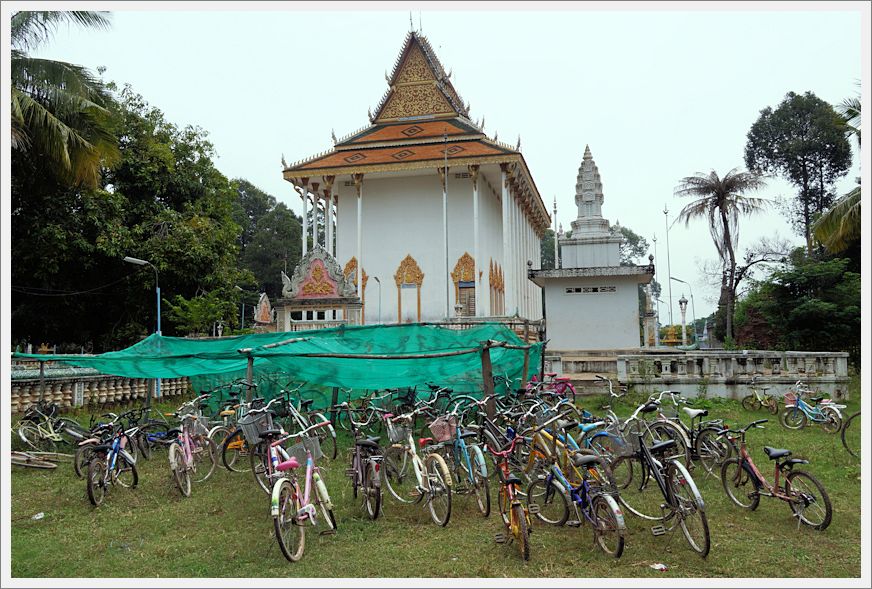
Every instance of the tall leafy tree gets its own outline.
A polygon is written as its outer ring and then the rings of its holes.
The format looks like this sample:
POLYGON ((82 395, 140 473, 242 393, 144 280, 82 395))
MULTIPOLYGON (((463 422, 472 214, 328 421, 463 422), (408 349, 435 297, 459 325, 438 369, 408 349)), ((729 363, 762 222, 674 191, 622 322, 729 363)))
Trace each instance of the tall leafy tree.
POLYGON ((738 241, 740 216, 753 214, 764 209, 768 201, 764 199, 747 196, 743 193, 754 191, 763 187, 764 183, 758 175, 733 169, 721 178, 713 169, 708 175, 702 174, 684 178, 676 189, 676 196, 693 198, 694 200, 683 208, 678 217, 688 226, 691 220, 703 219, 707 221, 712 239, 717 249, 723 270, 719 308, 725 317, 725 338, 732 338, 732 330, 735 286, 736 282, 736 252, 738 241))
POLYGON ((11 20, 11 142, 14 150, 28 152, 51 163, 46 170, 68 183, 86 185, 93 188, 98 185, 101 167, 118 159, 118 142, 112 131, 111 96, 99 79, 85 67, 65 62, 31 57, 29 53, 47 43, 59 25, 69 23, 92 29, 103 29, 109 26, 108 13, 84 11, 20 11, 13 14, 11 20))
POLYGON ((552 269, 556 268, 554 246, 555 234, 552 229, 546 229, 541 240, 540 257, 541 269, 552 269))
POLYGON ((256 231, 258 221, 276 206, 277 202, 276 198, 260 189, 247 180, 239 178, 233 180, 239 199, 235 202, 233 217, 242 230, 240 234, 240 240, 241 254, 252 240, 256 231))
POLYGON ((649 244, 645 238, 637 234, 632 229, 623 226, 616 222, 615 226, 612 228, 612 232, 623 237, 623 241, 620 246, 620 265, 633 265, 639 263, 639 259, 644 257, 649 252, 649 244))
POLYGON ((800 95, 790 91, 776 109, 767 106, 750 129, 745 150, 745 164, 753 172, 782 175, 800 190, 789 210, 794 226, 805 238, 808 251, 812 251, 812 223, 835 199, 832 187, 836 180, 846 174, 851 165, 851 149, 844 132, 844 120, 829 104, 810 92, 800 95))
POLYGON ((301 219, 297 216, 282 203, 278 203, 274 208, 259 219, 251 241, 246 247, 241 260, 244 267, 252 272, 257 282, 273 301, 280 296, 282 287, 281 272, 291 273, 301 257, 302 251, 301 239, 302 235, 301 219))

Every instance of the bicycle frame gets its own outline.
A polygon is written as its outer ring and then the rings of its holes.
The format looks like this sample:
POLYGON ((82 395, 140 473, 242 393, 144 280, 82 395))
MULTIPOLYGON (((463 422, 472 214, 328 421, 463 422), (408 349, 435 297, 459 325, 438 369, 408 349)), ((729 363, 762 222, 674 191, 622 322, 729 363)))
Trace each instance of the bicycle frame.
POLYGON ((751 476, 755 489, 764 488, 771 496, 788 502, 792 500, 782 489, 780 482, 781 469, 777 461, 774 468, 774 484, 768 482, 753 461, 746 447, 746 443, 743 436, 738 446, 739 450, 739 468, 736 473, 739 474, 743 471, 751 476))

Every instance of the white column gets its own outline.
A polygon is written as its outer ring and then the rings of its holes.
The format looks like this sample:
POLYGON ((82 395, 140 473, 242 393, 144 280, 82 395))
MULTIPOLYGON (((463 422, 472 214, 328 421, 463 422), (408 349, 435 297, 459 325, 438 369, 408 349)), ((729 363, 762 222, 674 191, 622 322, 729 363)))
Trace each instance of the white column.
POLYGON ((337 255, 338 247, 338 233, 339 201, 340 189, 342 182, 337 178, 334 184, 335 188, 334 194, 335 212, 335 225, 333 238, 331 244, 337 241, 337 245, 331 245, 331 253, 334 257, 337 255))
POLYGON ((313 238, 313 247, 319 245, 318 217, 319 207, 319 200, 317 190, 316 188, 312 195, 313 227, 312 226, 313 238))
POLYGON ((301 191, 301 195, 303 202, 302 229, 302 255, 305 256, 307 252, 308 248, 308 183, 303 183, 301 191))
POLYGON ((333 255, 333 232, 332 228, 333 220, 333 216, 332 193, 328 190, 326 195, 325 206, 325 215, 326 235, 325 248, 327 252, 333 255))
MULTIPOLYGON (((510 197, 507 184, 506 164, 501 164, 500 184, 501 188, 502 235, 502 261, 501 265, 503 269, 505 283, 509 282, 509 277, 510 268, 509 264, 510 254, 510 228, 509 201, 510 197)), ((506 311, 508 309, 511 301, 509 288, 505 288, 503 297, 506 311)))
MULTIPOLYGON (((362 248, 362 197, 363 193, 362 182, 363 174, 355 174, 354 179, 357 195, 357 264, 356 271, 358 290, 358 296, 363 300, 363 290, 362 271, 363 267, 362 248)), ((361 323, 363 323, 363 319, 361 316, 361 323)))
POLYGON ((475 287, 474 291, 475 297, 475 315, 479 317, 484 315, 482 307, 483 301, 482 290, 484 287, 480 278, 479 270, 485 267, 481 258, 480 242, 479 213, 479 195, 478 180, 479 166, 470 166, 471 175, 473 187, 473 213, 474 235, 474 258, 475 262, 473 278, 475 287))
POLYGON ((444 268, 445 298, 445 307, 446 319, 452 317, 450 301, 450 282, 448 252, 448 219, 447 196, 448 168, 444 167, 440 177, 442 182, 443 208, 443 246, 444 268))

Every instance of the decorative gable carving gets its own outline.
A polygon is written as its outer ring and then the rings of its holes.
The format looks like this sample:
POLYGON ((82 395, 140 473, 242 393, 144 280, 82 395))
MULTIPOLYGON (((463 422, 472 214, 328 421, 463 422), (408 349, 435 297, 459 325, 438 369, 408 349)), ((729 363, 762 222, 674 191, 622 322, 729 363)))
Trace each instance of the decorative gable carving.
POLYGON ((291 299, 333 298, 356 297, 356 288, 348 282, 337 261, 321 245, 315 245, 300 261, 290 278, 282 271, 283 288, 281 296, 291 299))

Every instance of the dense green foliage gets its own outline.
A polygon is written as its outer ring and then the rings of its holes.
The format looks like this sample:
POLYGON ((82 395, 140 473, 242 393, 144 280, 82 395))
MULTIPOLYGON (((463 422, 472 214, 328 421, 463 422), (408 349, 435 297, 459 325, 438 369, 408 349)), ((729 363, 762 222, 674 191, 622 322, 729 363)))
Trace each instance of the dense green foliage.
POLYGON ((787 204, 787 211, 798 234, 805 236, 808 252, 812 251, 811 231, 813 221, 833 203, 835 195, 832 189, 835 182, 847 173, 852 161, 850 145, 846 137, 845 118, 839 115, 831 105, 808 91, 801 96, 790 91, 776 109, 765 107, 749 132, 745 152, 746 166, 754 172, 780 174, 800 190, 796 198, 787 204))
POLYGON ((253 281, 249 273, 237 267, 237 240, 240 229, 231 216, 237 194, 230 182, 213 166, 214 149, 202 128, 179 127, 165 120, 164 115, 127 87, 120 91, 113 107, 112 131, 118 139, 120 161, 102 169, 99 185, 93 189, 82 185, 72 186, 45 171, 53 162, 30 151, 13 151, 12 224, 13 341, 52 341, 77 351, 82 347, 100 351, 126 346, 156 329, 155 285, 152 270, 123 263, 124 255, 148 260, 157 268, 164 301, 175 301, 176 310, 163 318, 163 333, 184 335, 192 326, 191 308, 203 308, 203 303, 184 304, 204 295, 228 301, 226 319, 236 318, 235 303, 239 295, 233 285, 253 281))
POLYGON ((798 249, 783 268, 775 271, 767 281, 759 283, 738 305, 736 317, 738 343, 740 347, 821 351, 848 351, 855 362, 859 360, 861 315, 860 296, 860 274, 848 270, 850 261, 844 258, 820 259, 809 257, 798 249))

